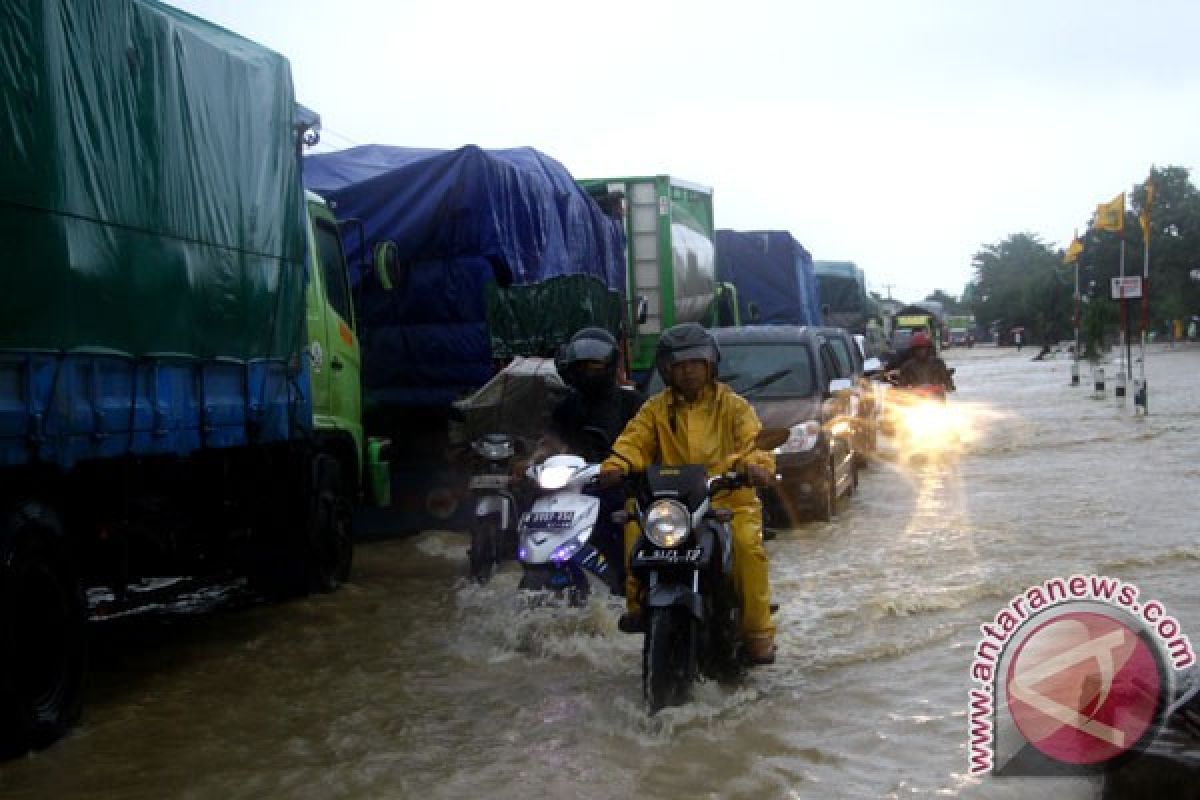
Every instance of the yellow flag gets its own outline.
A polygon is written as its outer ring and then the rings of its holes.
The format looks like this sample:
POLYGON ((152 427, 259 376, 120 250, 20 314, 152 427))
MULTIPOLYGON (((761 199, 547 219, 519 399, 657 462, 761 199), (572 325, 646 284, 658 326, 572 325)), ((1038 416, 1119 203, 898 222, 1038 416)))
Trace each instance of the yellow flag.
POLYGON ((1125 195, 1123 191, 1108 203, 1102 203, 1097 206, 1094 226, 1098 229, 1123 233, 1124 227, 1125 195))
POLYGON ((1145 201, 1139 219, 1145 240, 1149 240, 1150 236, 1150 216, 1153 203, 1154 191, 1153 176, 1151 175, 1144 184, 1146 192, 1145 201))
POLYGON ((1066 250, 1063 259, 1063 263, 1067 264, 1076 263, 1083 250, 1083 244, 1077 234, 1066 250))

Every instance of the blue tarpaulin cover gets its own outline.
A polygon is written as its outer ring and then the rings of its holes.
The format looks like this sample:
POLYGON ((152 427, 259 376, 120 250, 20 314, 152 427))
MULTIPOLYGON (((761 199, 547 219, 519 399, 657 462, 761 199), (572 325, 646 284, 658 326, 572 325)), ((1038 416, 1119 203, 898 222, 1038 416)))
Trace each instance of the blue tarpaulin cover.
POLYGON ((740 232, 721 228, 717 231, 716 252, 718 281, 735 284, 743 324, 821 325, 820 298, 811 255, 788 231, 740 232), (757 308, 757 316, 750 315, 751 303, 757 308))
POLYGON ((387 405, 445 405, 485 383, 493 374, 484 289, 493 280, 501 287, 534 285, 555 277, 579 275, 593 276, 614 292, 625 293, 624 237, 619 223, 604 215, 561 164, 531 148, 486 151, 473 145, 450 151, 370 145, 304 159, 304 184, 331 202, 339 220, 358 219, 364 224, 361 238, 350 227, 345 238, 360 317, 364 359, 364 387, 371 402, 387 405), (396 290, 385 292, 377 281, 360 275, 364 246, 391 239, 398 246, 404 279, 396 290))

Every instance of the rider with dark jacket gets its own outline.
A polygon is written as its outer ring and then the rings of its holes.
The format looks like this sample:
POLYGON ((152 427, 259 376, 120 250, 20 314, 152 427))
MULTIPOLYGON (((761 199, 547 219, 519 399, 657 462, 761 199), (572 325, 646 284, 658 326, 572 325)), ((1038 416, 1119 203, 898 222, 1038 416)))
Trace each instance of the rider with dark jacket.
MULTIPOLYGON (((549 432, 539 446, 535 462, 552 453, 566 451, 580 456, 590 462, 599 462, 606 458, 614 441, 642 406, 645 397, 635 389, 619 385, 617 378, 618 349, 616 339, 603 328, 589 327, 578 331, 564 347, 556 360, 557 370, 571 391, 552 412, 549 432)), ((613 593, 624 594, 624 560, 622 531, 611 520, 612 512, 622 509, 625 495, 618 489, 597 490, 601 503, 599 521, 591 540, 611 566, 613 593)))
POLYGON ((617 380, 617 343, 613 336, 601 328, 589 327, 576 332, 555 361, 560 375, 571 390, 553 411, 551 418, 551 432, 568 451, 579 455, 590 461, 600 461, 607 457, 610 447, 627 423, 637 412, 644 401, 643 395, 631 387, 620 386, 617 380))
POLYGON ((909 350, 912 356, 894 373, 897 385, 903 387, 930 385, 942 386, 946 391, 954 391, 955 387, 951 373, 942 359, 934 355, 932 340, 924 331, 917 331, 911 338, 909 350))

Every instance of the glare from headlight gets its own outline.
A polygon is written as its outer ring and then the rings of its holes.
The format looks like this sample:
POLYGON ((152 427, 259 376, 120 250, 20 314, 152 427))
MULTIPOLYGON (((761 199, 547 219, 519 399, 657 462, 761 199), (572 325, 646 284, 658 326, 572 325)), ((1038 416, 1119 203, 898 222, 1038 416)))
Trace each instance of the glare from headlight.
POLYGON ((809 420, 801 424, 791 427, 788 440, 775 450, 776 454, 786 453, 805 452, 812 450, 818 442, 821 430, 820 424, 814 420, 809 420))
POLYGON ((673 548, 682 543, 689 533, 690 519, 688 512, 680 503, 672 500, 659 500, 651 506, 646 516, 646 537, 658 547, 673 548))
POLYGON ((564 465, 552 465, 543 467, 539 473, 538 482, 540 487, 547 490, 555 490, 563 488, 575 474, 575 468, 564 465))

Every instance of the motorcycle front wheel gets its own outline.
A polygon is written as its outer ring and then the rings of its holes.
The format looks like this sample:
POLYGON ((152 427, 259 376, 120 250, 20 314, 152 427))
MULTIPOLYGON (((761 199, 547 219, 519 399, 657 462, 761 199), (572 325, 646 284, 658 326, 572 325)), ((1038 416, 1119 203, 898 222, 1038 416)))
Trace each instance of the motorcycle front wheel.
POLYGON ((472 526, 468 557, 470 578, 480 584, 486 584, 492 577, 498 560, 497 543, 499 533, 497 521, 492 515, 474 519, 472 526))
POLYGON ((692 680, 692 626, 690 617, 684 609, 673 607, 662 607, 649 609, 643 652, 643 692, 650 714, 655 713, 665 707, 686 703, 692 680))

